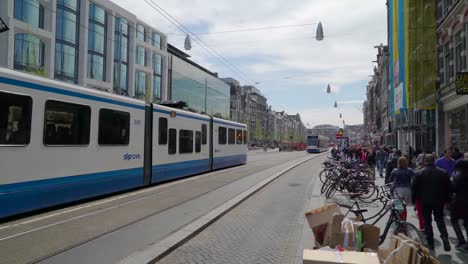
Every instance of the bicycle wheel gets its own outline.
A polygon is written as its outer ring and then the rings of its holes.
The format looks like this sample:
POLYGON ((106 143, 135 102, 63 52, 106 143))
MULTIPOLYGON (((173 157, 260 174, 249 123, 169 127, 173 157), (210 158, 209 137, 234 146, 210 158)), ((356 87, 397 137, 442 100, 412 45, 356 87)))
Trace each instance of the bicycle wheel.
POLYGON ((368 191, 370 192, 369 193, 359 197, 358 198, 361 202, 366 203, 371 203, 375 201, 379 195, 379 189, 378 187, 374 185, 375 186, 369 187, 373 189, 368 191))
POLYGON ((336 185, 338 184, 334 183, 336 184, 331 184, 327 190, 325 195, 326 199, 328 199, 332 197, 336 192, 337 190, 336 185))
POLYGON ((373 181, 371 181, 367 180, 362 182, 360 187, 363 189, 361 191, 362 195, 358 197, 361 201, 366 200, 372 200, 377 188, 376 187, 373 181))
POLYGON ((404 234, 404 235, 418 243, 423 244, 423 240, 424 241, 417 227, 410 223, 406 222, 402 222, 395 228, 393 233, 394 235, 398 235, 400 233, 404 234))
POLYGON ((329 173, 327 170, 328 169, 324 169, 320 172, 319 177, 320 181, 323 183, 325 182, 328 177, 329 173))
POLYGON ((332 179, 331 178, 327 178, 323 184, 322 185, 321 190, 321 194, 324 194, 326 191, 328 187, 332 181, 332 179))

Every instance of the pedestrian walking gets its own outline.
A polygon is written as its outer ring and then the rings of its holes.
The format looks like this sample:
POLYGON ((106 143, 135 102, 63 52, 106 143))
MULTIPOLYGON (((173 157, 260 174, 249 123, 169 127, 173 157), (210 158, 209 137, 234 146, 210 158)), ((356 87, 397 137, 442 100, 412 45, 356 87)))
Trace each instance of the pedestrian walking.
MULTIPOLYGON (((421 232, 424 232, 424 220, 422 212, 422 203, 420 198, 416 198, 414 202, 415 206, 415 208, 414 208, 417 214, 419 226, 421 232)), ((418 166, 415 171, 415 175, 416 175, 422 170, 425 168, 424 156, 423 155, 422 161, 420 161, 418 166)), ((430 152, 425 152, 428 153, 430 152)))
POLYGON ((452 185, 453 194, 453 198, 450 207, 450 215, 452 226, 454 230, 457 237, 458 243, 456 248, 462 248, 468 250, 467 241, 464 236, 459 222, 461 220, 463 220, 463 224, 468 239, 468 190, 468 160, 459 160, 456 164, 454 168, 455 173, 454 173, 452 185))
POLYGON ((385 165, 385 163, 387 158, 387 154, 385 151, 383 146, 377 151, 376 156, 377 166, 379 173, 380 177, 383 177, 383 172, 385 165))
POLYGON ((402 152, 401 151, 397 149, 394 154, 393 158, 386 163, 386 170, 385 179, 385 183, 386 185, 389 181, 390 175, 391 173, 397 166, 398 159, 402 156, 402 152))
POLYGON ((416 165, 417 168, 422 166, 421 165, 424 163, 424 157, 425 155, 430 153, 429 151, 425 150, 423 150, 422 153, 421 153, 417 156, 415 161, 416 165))
POLYGON ((434 250, 434 235, 432 225, 432 214, 434 214, 434 219, 441 234, 441 237, 445 251, 450 251, 451 249, 450 243, 448 239, 448 234, 444 219, 444 205, 450 201, 451 193, 451 185, 450 178, 446 171, 435 166, 435 161, 433 155, 426 155, 425 158, 426 167, 417 174, 412 186, 413 200, 420 199, 422 204, 422 211, 425 225, 424 229, 429 249, 434 250))
POLYGON ((439 158, 436 162, 436 166, 440 168, 445 170, 448 174, 450 176, 452 176, 453 175, 455 162, 452 157, 452 153, 451 149, 446 149, 444 152, 443 157, 439 158))
POLYGON ((388 180, 389 183, 394 183, 394 188, 397 193, 402 197, 407 205, 412 204, 411 185, 412 181, 414 177, 414 172, 408 168, 408 159, 405 157, 400 157, 397 162, 397 168, 392 171, 388 180))

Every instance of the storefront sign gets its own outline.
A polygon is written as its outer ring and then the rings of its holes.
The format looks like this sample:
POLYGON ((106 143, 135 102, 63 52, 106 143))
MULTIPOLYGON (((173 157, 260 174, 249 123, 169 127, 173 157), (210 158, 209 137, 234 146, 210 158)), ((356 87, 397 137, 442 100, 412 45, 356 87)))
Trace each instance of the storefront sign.
POLYGON ((455 85, 456 85, 456 94, 459 95, 468 95, 468 73, 457 73, 455 85))

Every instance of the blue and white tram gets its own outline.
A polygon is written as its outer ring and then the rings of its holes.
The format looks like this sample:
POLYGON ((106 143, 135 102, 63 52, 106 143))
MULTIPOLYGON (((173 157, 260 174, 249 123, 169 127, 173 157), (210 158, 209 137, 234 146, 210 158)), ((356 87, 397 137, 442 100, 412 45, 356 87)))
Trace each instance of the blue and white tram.
POLYGON ((0 68, 0 218, 11 216, 43 208, 112 193, 146 186, 191 175, 246 163, 247 141, 246 125, 149 103, 130 98, 90 89, 6 69, 0 68))
POLYGON ((329 138, 324 136, 318 135, 308 135, 307 138, 307 150, 305 150, 309 153, 319 153, 323 152, 328 151, 329 147, 329 138))

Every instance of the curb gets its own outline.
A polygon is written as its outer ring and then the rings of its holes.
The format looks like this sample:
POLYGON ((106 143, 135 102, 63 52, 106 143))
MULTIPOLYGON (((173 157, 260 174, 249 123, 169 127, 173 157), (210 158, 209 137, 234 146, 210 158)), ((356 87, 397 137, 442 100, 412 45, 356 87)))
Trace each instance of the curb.
POLYGON ((155 263, 163 258, 192 238, 241 203, 270 183, 287 172, 302 164, 311 160, 322 156, 328 152, 305 159, 278 172, 263 180, 227 201, 211 211, 188 224, 159 242, 150 245, 145 248, 134 253, 118 262, 120 264, 130 264, 155 263))

